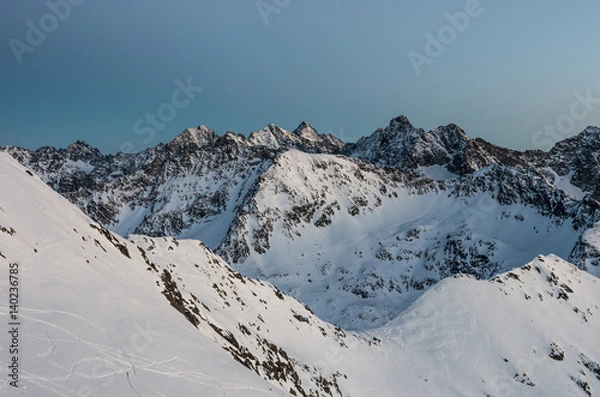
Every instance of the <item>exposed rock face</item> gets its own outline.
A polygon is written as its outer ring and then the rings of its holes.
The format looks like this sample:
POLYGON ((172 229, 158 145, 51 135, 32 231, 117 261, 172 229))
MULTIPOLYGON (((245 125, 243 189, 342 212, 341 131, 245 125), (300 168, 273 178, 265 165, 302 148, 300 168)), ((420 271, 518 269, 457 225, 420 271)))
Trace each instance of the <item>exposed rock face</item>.
POLYGON ((454 171, 460 161, 459 156, 464 150, 470 140, 464 132, 457 126, 452 124, 445 127, 440 127, 435 130, 426 132, 422 129, 413 127, 405 116, 401 116, 392 120, 387 128, 376 130, 372 135, 362 138, 354 144, 348 144, 343 150, 344 154, 375 164, 381 167, 391 167, 406 171, 414 170, 420 166, 424 167, 436 165, 447 166, 454 171))

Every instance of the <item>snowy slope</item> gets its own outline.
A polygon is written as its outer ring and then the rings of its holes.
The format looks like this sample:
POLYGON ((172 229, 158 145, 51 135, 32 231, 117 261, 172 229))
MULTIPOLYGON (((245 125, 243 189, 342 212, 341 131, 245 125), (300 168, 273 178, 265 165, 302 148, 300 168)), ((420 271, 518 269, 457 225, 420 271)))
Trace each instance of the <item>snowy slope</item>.
MULTIPOLYGON (((0 225, 14 233, 0 233, 0 262, 6 271, 9 263, 18 263, 21 295, 19 317, 22 324, 20 338, 22 362, 20 388, 24 395, 38 396, 111 395, 184 395, 192 389, 203 395, 271 395, 272 386, 248 373, 243 367, 233 365, 227 354, 188 323, 157 290, 154 276, 145 270, 145 265, 135 247, 117 238, 113 238, 133 259, 125 255, 92 225, 91 221, 37 178, 31 176, 4 153, 0 153, 0 184, 3 188, 0 198, 0 225)), ((3 337, 1 356, 3 375, 7 372, 7 338, 3 337)), ((3 331, 8 326, 7 305, 5 300, 0 308, 3 331)), ((2 276, 2 289, 6 297, 8 277, 2 276)), ((2 382, 3 393, 11 393, 12 389, 2 382)))
POLYGON ((336 350, 346 348, 348 343, 370 345, 374 342, 359 336, 346 334, 342 329, 326 323, 314 316, 305 305, 281 292, 263 281, 244 278, 202 244, 195 240, 155 239, 142 236, 133 236, 133 240, 144 250, 149 265, 160 277, 170 294, 170 302, 204 333, 210 336, 237 361, 266 379, 298 395, 315 395, 340 396, 345 394, 339 384, 345 375, 331 368, 320 368, 313 363, 324 349, 336 350))
MULTIPOLYGON (((228 395, 280 395, 285 391, 302 386, 307 390, 321 388, 334 378, 317 372, 304 374, 304 366, 291 355, 285 372, 265 377, 272 383, 264 381, 235 360, 224 347, 229 339, 228 326, 235 332, 233 319, 244 307, 234 299, 236 314, 221 312, 221 306, 232 305, 220 296, 239 285, 240 294, 248 301, 248 318, 256 319, 260 300, 273 298, 269 305, 275 308, 281 323, 298 323, 293 314, 312 320, 313 316, 298 302, 289 298, 277 298, 280 292, 261 282, 245 280, 198 242, 187 242, 182 253, 171 253, 173 241, 151 243, 165 246, 148 255, 135 245, 115 236, 83 215, 73 206, 4 153, 0 153, 0 184, 3 188, 0 198, 0 262, 6 271, 11 263, 19 264, 20 296, 19 318, 22 325, 20 339, 22 361, 20 384, 23 395, 145 395, 228 395), (179 305, 177 273, 167 269, 172 262, 187 266, 187 278, 196 285, 193 290, 199 299, 195 303, 204 313, 213 310, 214 314, 198 314, 199 322, 194 324, 179 305), (211 289, 209 281, 229 284, 221 290, 211 289), (218 324, 225 330, 222 335, 209 324, 218 324), (150 261, 155 254, 159 259, 156 266, 150 261), (293 377, 300 372, 298 381, 293 377)), ((286 352, 270 340, 271 325, 266 325, 255 353, 261 369, 286 352), (276 353, 270 353, 262 346, 270 346, 276 353)), ((0 361, 6 378, 8 354, 7 337, 3 337, 0 361)), ((330 344, 339 345, 341 338, 332 326, 323 324, 323 329, 329 331, 330 344)), ((0 316, 4 332, 8 322, 8 303, 1 303, 0 316)), ((2 280, 3 295, 7 296, 8 272, 2 280)), ((5 394, 14 390, 3 382, 1 389, 5 394)), ((288 335, 293 333, 285 327, 278 327, 288 335)))
MULTIPOLYGON (((446 279, 424 294, 421 299, 395 320, 372 333, 382 340, 382 346, 393 345, 380 358, 380 366, 371 370, 368 365, 361 368, 365 378, 381 377, 382 389, 374 389, 371 385, 358 383, 352 386, 364 394, 370 392, 380 396, 409 395, 430 396, 577 396, 596 395, 600 392, 600 348, 597 342, 597 330, 600 325, 600 281, 555 256, 539 257, 527 265, 487 281, 479 281, 463 276, 446 279)), ((370 362, 364 356, 362 362, 370 362)), ((344 364, 349 360, 339 359, 344 364)))

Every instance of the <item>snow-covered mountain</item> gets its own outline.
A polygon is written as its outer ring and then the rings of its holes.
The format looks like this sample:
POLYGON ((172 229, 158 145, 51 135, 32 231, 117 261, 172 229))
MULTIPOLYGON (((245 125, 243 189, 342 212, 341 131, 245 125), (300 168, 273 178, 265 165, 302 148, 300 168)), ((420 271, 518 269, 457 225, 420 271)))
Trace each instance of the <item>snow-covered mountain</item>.
POLYGON ((289 132, 271 124, 264 129, 253 133, 248 138, 229 132, 220 137, 205 126, 187 129, 171 142, 134 154, 103 155, 83 142, 78 142, 65 149, 45 147, 34 152, 10 146, 3 148, 22 163, 28 165, 51 186, 75 203, 94 219, 123 236, 136 233, 158 236, 168 235, 199 238, 214 248, 220 243, 233 219, 234 211, 241 203, 256 179, 269 167, 277 153, 293 148, 309 151, 322 152, 339 151, 344 144, 332 135, 320 135, 304 121, 295 131, 289 132))
POLYGON ((384 167, 390 167, 409 172, 417 172, 435 179, 449 179, 470 174, 494 164, 515 168, 530 168, 544 175, 547 180, 575 198, 581 199, 585 194, 590 194, 596 199, 600 199, 599 183, 600 173, 599 149, 600 145, 600 127, 589 127, 579 134, 559 142, 548 153, 539 150, 520 152, 500 147, 479 138, 471 139, 457 125, 442 126, 427 132, 422 129, 414 127, 404 115, 391 120, 388 127, 379 129, 369 136, 361 138, 357 142, 345 145, 341 151, 345 154, 384 167))
MULTIPOLYGON (((444 278, 457 274, 469 274, 485 279, 512 268, 515 263, 525 263, 538 254, 553 253, 568 258, 580 235, 592 225, 578 225, 575 220, 581 213, 590 212, 588 204, 575 201, 534 172, 493 165, 455 181, 435 182, 423 177, 409 177, 395 171, 386 172, 379 168, 350 158, 307 154, 297 151, 288 151, 277 158, 271 168, 259 179, 254 196, 240 211, 235 223, 218 252, 244 274, 267 279, 310 306, 316 314, 347 329, 363 329, 382 325, 396 316, 423 291, 444 278)), ((589 263, 589 271, 597 272, 597 263, 589 263)))
MULTIPOLYGON (((241 276, 200 241, 134 235, 127 241, 97 224, 43 183, 38 177, 5 154, 0 152, 0 263, 6 271, 10 264, 18 264, 19 296, 19 395, 46 396, 170 396, 191 395, 214 396, 415 396, 500 396, 593 395, 600 389, 600 350, 596 337, 600 329, 600 280, 555 256, 537 256, 532 262, 484 281, 463 274, 438 282, 390 323, 367 332, 349 332, 320 320, 302 304, 266 282, 241 276)), ((0 355, 1 371, 7 377, 10 359, 5 336, 0 355)), ((0 316, 6 336, 11 310, 7 301, 0 303, 0 316)), ((372 171, 362 170, 367 197, 371 193, 372 171)), ((0 393, 14 396, 16 390, 6 383, 0 384, 0 393)), ((7 292, 8 277, 3 277, 2 290, 7 292)), ((387 181, 398 190, 402 181, 387 181)), ((313 160, 323 161, 323 155, 314 155, 313 160)), ((294 159, 300 152, 286 153, 294 159)), ((350 159, 336 158, 342 165, 350 159)))
POLYGON ((382 167, 398 168, 404 171, 414 170, 420 167, 446 167, 446 172, 455 173, 461 171, 460 157, 470 140, 466 134, 457 125, 451 125, 427 132, 422 129, 415 128, 404 115, 391 120, 388 127, 379 129, 369 136, 362 138, 355 143, 346 145, 343 152, 349 156, 355 157, 382 167))
POLYGON ((344 143, 336 137, 330 134, 320 134, 309 124, 305 120, 292 132, 287 131, 273 124, 270 124, 262 130, 251 133, 247 141, 250 145, 257 146, 265 146, 273 148, 296 149, 311 153, 332 153, 340 151, 343 147, 344 143))
MULTIPOLYGON (((341 395, 337 379, 343 375, 317 368, 306 359, 318 354, 318 348, 340 348, 349 340, 367 344, 374 343, 356 336, 348 336, 340 329, 318 319, 301 303, 262 281, 244 278, 199 241, 134 236, 131 241, 124 240, 90 219, 4 153, 0 153, 0 184, 3 188, 0 203, 0 261, 6 270, 12 262, 18 264, 21 296, 18 317, 22 325, 21 385, 27 395, 279 395, 287 392, 298 395, 341 395), (316 345, 282 347, 281 343, 309 337, 315 339, 316 345)), ((3 327, 9 322, 9 305, 2 303, 3 327)), ((9 393, 12 387, 3 383, 2 390, 9 393)))
POLYGON ((103 156, 80 141, 65 150, 46 148, 33 152, 8 146, 4 150, 39 173, 43 179, 101 224, 123 236, 134 234, 200 239, 246 275, 263 278, 309 305, 319 316, 350 330, 379 327, 400 313, 432 285, 449 276, 466 273, 485 280, 541 254, 555 254, 594 274, 600 275, 600 240, 597 236, 599 198, 594 181, 600 178, 596 147, 600 147, 600 130, 590 127, 576 137, 557 144, 550 152, 509 150, 469 136, 454 124, 430 131, 414 128, 405 116, 399 116, 383 128, 353 144, 346 144, 329 135, 320 135, 304 121, 293 133, 271 124, 247 137, 229 132, 220 137, 204 126, 186 130, 172 142, 132 155, 103 156))

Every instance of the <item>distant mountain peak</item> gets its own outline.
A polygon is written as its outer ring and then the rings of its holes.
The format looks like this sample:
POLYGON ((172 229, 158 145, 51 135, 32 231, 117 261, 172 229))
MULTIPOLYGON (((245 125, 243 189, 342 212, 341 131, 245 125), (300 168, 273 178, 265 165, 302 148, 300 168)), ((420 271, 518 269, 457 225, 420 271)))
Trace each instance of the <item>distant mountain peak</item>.
POLYGON ((268 124, 263 130, 275 131, 279 131, 283 130, 282 128, 271 122, 271 123, 268 124))
POLYGON ((414 129, 413 125, 411 123, 407 117, 403 115, 400 115, 390 121, 390 127, 398 127, 402 127, 405 129, 414 129))
POLYGON ((573 139, 582 142, 586 142, 584 141, 591 140, 595 141, 600 139, 600 127, 588 126, 583 131, 576 135, 561 142, 567 143, 571 143, 573 139))
POLYGON ((345 144, 338 139, 329 135, 325 135, 319 134, 308 122, 304 121, 292 132, 288 131, 272 123, 261 130, 252 132, 248 138, 247 142, 256 146, 265 146, 277 149, 296 149, 312 153, 330 153, 339 151, 345 144))
POLYGON ((69 145, 70 146, 82 146, 91 147, 88 143, 82 140, 77 140, 77 141, 69 145))
POLYGON ((103 156, 98 149, 93 147, 84 141, 78 139, 76 142, 69 145, 65 150, 67 157, 73 160, 78 160, 91 161, 95 159, 99 159, 103 156))
POLYGON ((444 146, 453 146, 455 150, 460 150, 464 149, 466 145, 471 139, 465 132, 465 131, 455 124, 452 123, 445 126, 441 126, 434 130, 428 132, 428 134, 437 134, 438 139, 443 142, 444 146))
POLYGON ((172 143, 177 144, 187 144, 185 145, 193 144, 199 147, 212 143, 218 138, 214 131, 204 125, 200 125, 196 128, 189 128, 185 129, 182 133, 173 140, 172 143))
POLYGON ((319 138, 319 134, 308 122, 304 121, 302 121, 298 127, 293 131, 294 134, 300 137, 308 140, 313 141, 319 138))
POLYGON ((93 147, 86 142, 82 140, 77 140, 77 141, 67 146, 66 151, 73 150, 81 150, 92 151, 96 151, 97 149, 93 147))
POLYGON ((312 126, 306 121, 304 120, 299 124, 298 129, 301 129, 309 127, 312 128, 312 126))
POLYGON ((313 128, 311 124, 306 121, 302 121, 294 131, 294 133, 297 133, 307 129, 314 131, 316 134, 316 129, 313 128))

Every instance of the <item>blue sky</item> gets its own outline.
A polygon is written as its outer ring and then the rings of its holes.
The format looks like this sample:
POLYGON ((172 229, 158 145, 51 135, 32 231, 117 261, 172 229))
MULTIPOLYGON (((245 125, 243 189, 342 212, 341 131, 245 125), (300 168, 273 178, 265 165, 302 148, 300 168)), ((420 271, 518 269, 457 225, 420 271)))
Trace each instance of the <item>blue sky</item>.
POLYGON ((187 127, 204 124, 221 134, 229 130, 246 134, 272 122, 286 129, 293 129, 305 119, 321 132, 330 132, 349 142, 368 134, 398 115, 405 114, 414 125, 429 129, 454 122, 470 135, 516 149, 546 149, 553 140, 578 133, 588 125, 600 125, 600 54, 598 50, 600 3, 591 0, 563 1, 461 1, 423 0, 418 2, 338 0, 248 0, 176 0, 78 0, 22 1, 6 0, 0 3, 0 143, 35 148, 44 145, 63 147, 80 138, 110 154, 124 148, 131 151, 169 141, 187 127), (426 55, 427 33, 438 41, 441 28, 443 53, 420 65, 419 76, 408 54, 426 55), (469 9, 473 15, 454 28, 446 15, 468 15, 469 9), (190 83, 194 87, 187 97, 178 86, 190 83), (44 40, 29 31, 46 28, 44 40), (559 133, 543 132, 545 125, 559 127, 559 133), (145 116, 162 111, 153 125, 145 116))

